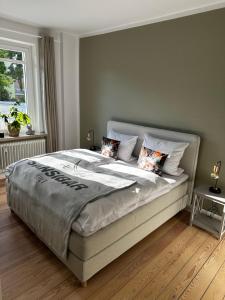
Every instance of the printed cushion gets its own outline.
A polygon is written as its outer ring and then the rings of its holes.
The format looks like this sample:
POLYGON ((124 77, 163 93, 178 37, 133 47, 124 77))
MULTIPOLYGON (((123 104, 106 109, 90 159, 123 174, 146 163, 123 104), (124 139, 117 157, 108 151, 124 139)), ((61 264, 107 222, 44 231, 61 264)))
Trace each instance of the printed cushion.
POLYGON ((120 141, 104 137, 103 136, 102 141, 101 154, 107 157, 111 157, 112 158, 117 159, 118 155, 118 151, 120 143, 120 141))
POLYGON ((107 138, 109 138, 120 141, 120 143, 118 151, 118 158, 124 161, 129 162, 135 159, 132 157, 132 153, 137 142, 138 136, 134 136, 123 134, 119 132, 117 132, 111 129, 108 133, 107 136, 107 138))
POLYGON ((179 167, 180 162, 183 156, 185 149, 188 147, 189 143, 182 142, 178 142, 166 140, 156 137, 154 137, 149 134, 145 134, 144 136, 144 140, 143 145, 144 146, 150 149, 160 151, 160 152, 168 154, 168 156, 165 163, 163 167, 163 172, 167 173, 167 174, 175 176, 179 176, 182 172, 182 171, 179 167))
POLYGON ((138 167, 145 170, 152 171, 152 172, 161 176, 162 174, 162 169, 168 155, 169 154, 160 153, 162 152, 152 150, 142 146, 139 157, 138 162, 138 167))

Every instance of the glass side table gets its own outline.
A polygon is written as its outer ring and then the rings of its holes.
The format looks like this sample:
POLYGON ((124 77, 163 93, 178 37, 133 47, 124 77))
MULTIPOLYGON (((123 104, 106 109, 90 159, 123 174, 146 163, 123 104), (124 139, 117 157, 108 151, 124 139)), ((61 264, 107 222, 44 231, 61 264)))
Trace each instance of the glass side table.
POLYGON ((215 236, 219 239, 221 239, 225 231, 224 225, 225 223, 225 194, 223 193, 219 194, 215 194, 210 192, 208 187, 204 186, 201 186, 194 189, 193 201, 192 205, 190 221, 190 226, 194 225, 199 227, 209 232, 215 236), (206 199, 212 201, 212 205, 214 204, 222 207, 222 216, 219 215, 211 211, 204 209, 204 202, 206 199))

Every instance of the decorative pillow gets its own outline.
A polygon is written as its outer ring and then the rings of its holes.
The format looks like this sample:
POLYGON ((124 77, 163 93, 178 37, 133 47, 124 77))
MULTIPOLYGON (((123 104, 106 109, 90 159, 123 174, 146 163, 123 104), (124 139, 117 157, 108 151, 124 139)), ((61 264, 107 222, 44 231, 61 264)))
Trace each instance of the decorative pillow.
POLYGON ((111 158, 117 159, 118 155, 118 150, 120 143, 120 141, 108 138, 107 138, 103 136, 102 141, 101 154, 108 157, 113 157, 111 158))
POLYGON ((162 169, 164 164, 166 160, 168 155, 160 152, 149 149, 143 146, 142 146, 139 157, 138 162, 138 167, 145 170, 151 171, 161 176, 162 174, 162 169))
POLYGON ((115 131, 114 130, 110 130, 107 135, 108 138, 120 141, 120 143, 118 151, 118 158, 124 161, 128 162, 132 160, 133 160, 132 155, 132 153, 137 142, 138 136, 135 136, 123 134, 115 131))
POLYGON ((182 159, 185 149, 188 147, 189 143, 181 142, 177 142, 166 140, 151 136, 152 135, 146 134, 145 133, 144 138, 143 146, 151 149, 154 150, 160 151, 160 152, 168 154, 168 156, 165 163, 163 167, 163 172, 167 173, 167 174, 175 176, 179 176, 181 174, 178 168, 179 166, 180 160, 182 159))

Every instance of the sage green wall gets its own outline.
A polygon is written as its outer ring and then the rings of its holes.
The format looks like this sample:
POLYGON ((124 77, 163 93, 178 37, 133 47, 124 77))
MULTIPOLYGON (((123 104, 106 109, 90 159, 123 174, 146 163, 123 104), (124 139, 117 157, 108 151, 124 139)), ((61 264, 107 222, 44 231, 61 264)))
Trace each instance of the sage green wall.
POLYGON ((88 128, 94 128, 99 142, 106 129, 107 120, 113 119, 164 128, 172 129, 199 134, 202 139, 197 174, 197 182, 208 182, 211 166, 214 161, 222 160, 223 165, 220 184, 225 187, 225 8, 209 12, 135 28, 92 37, 80 39, 80 97, 81 119, 81 146, 87 145, 85 138, 88 128))

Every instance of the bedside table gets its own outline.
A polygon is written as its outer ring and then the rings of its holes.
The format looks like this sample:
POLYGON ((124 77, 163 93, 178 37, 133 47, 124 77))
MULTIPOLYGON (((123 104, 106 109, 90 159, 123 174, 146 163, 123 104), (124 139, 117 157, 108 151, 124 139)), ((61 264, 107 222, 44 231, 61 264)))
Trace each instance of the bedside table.
POLYGON ((195 188, 194 192, 192 208, 190 220, 190 226, 194 225, 199 227, 211 233, 219 239, 221 239, 225 231, 224 225, 225 223, 225 194, 221 193, 222 194, 215 194, 210 192, 208 187, 204 186, 195 188), (216 204, 222 206, 222 217, 210 211, 204 209, 203 206, 205 199, 212 201, 212 204, 216 204))
POLYGON ((92 146, 88 149, 95 152, 97 152, 101 151, 101 147, 97 146, 92 146))

